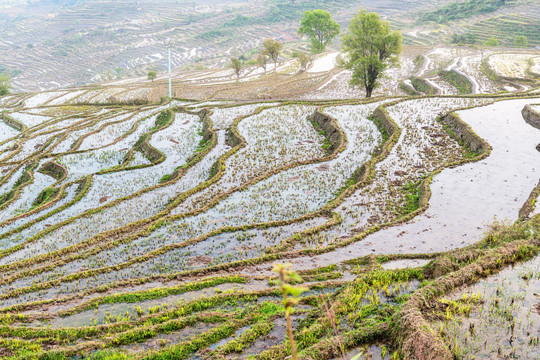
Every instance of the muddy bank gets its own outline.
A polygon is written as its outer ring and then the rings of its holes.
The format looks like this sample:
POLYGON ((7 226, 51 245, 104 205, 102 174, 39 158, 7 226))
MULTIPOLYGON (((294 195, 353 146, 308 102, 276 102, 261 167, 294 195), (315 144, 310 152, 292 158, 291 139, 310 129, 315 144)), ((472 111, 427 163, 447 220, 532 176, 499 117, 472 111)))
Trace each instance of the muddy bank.
POLYGON ((60 181, 66 178, 68 173, 67 169, 63 166, 57 163, 53 160, 45 163, 38 169, 38 172, 48 175, 59 181, 60 181))
POLYGON ((340 130, 335 120, 331 116, 324 114, 317 110, 312 116, 311 120, 319 126, 325 133, 325 137, 327 137, 331 144, 327 150, 332 153, 341 146, 344 141, 344 134, 340 130))
POLYGON ((2 120, 9 126, 19 131, 23 132, 28 128, 22 122, 18 121, 11 117, 6 113, 4 113, 6 112, 2 113, 2 120))
POLYGON ((538 129, 540 129, 540 113, 537 112, 533 110, 529 104, 527 104, 522 110, 522 115, 525 121, 532 126, 538 129))
POLYGON ((139 144, 138 149, 148 160, 155 164, 162 162, 165 158, 165 155, 157 149, 151 145, 150 144, 147 137, 144 141, 139 144))
POLYGON ((458 90, 460 94, 471 94, 473 91, 473 83, 467 77, 460 73, 454 70, 444 71, 446 70, 441 70, 438 74, 442 79, 450 83, 455 86, 458 90))
POLYGON ((414 77, 410 78, 413 89, 419 92, 424 93, 427 95, 438 95, 441 93, 440 89, 439 89, 434 86, 428 81, 422 78, 414 77))
POLYGON ((481 154, 489 152, 490 148, 489 144, 476 134, 467 123, 463 122, 459 116, 453 112, 439 118, 441 122, 446 125, 447 129, 451 131, 452 135, 468 149, 478 154, 481 154))

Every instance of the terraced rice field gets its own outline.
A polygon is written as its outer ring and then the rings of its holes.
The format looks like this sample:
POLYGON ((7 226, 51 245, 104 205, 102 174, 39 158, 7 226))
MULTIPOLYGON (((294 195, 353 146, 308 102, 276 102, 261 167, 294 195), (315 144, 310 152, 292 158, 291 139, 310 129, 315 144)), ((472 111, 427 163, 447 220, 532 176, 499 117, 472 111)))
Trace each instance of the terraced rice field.
MULTIPOLYGON (((148 92, 122 86, 13 95, 0 98, 0 270, 0 356, 7 359, 284 359, 290 355, 281 296, 272 268, 273 263, 291 263, 306 288, 293 315, 294 337, 302 359, 365 358, 417 358, 426 350, 439 359, 497 352, 482 346, 485 337, 475 336, 473 348, 463 336, 461 315, 476 324, 488 311, 491 277, 473 287, 487 286, 482 294, 464 298, 457 286, 473 284, 478 278, 525 257, 536 264, 539 245, 538 197, 539 193, 540 133, 534 128, 540 101, 527 71, 535 65, 525 60, 503 70, 499 55, 493 54, 482 71, 479 67, 484 59, 472 50, 443 49, 427 53, 420 67, 409 60, 402 75, 413 73, 447 96, 380 96, 369 100, 348 98, 338 93, 345 74, 332 67, 336 53, 314 63, 303 79, 324 75, 329 97, 315 100, 313 88, 304 88, 304 100, 234 101, 233 95, 194 101, 174 100, 158 104, 131 101, 148 97, 148 92), (510 84, 527 87, 528 92, 481 94, 510 84), (457 95, 462 79, 470 79, 474 95, 457 95), (454 71, 459 77, 441 78, 439 70, 454 71)), ((508 344, 503 333, 494 338, 501 353, 533 358, 539 344, 524 319, 516 329, 531 337, 508 344)), ((193 93, 212 85, 223 94, 241 90, 238 84, 220 84, 225 73, 194 74, 205 84, 186 78, 193 93)), ((248 79, 246 89, 264 88, 265 79, 248 79)), ((290 94, 296 87, 288 79, 280 94, 290 94)), ((400 80, 393 76, 386 85, 396 89, 400 80)), ((538 314, 528 311, 526 321, 537 321, 538 314)), ((526 281, 538 280, 533 270, 526 281)), ((474 325, 492 329, 494 323, 474 325)))
POLYGON ((540 45, 540 38, 539 34, 540 26, 540 21, 538 17, 539 12, 537 6, 530 9, 522 9, 521 13, 517 11, 511 14, 494 16, 485 20, 481 19, 477 22, 474 21, 466 33, 476 36, 478 43, 483 43, 492 36, 500 40, 501 46, 509 47, 513 46, 513 42, 515 34, 522 34, 527 36, 529 46, 536 47, 540 45))

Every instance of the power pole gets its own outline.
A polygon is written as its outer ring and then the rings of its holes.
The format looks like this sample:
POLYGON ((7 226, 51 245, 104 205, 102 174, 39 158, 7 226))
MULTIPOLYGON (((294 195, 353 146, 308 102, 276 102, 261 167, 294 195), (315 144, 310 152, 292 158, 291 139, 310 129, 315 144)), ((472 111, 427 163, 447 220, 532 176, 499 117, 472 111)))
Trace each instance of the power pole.
POLYGON ((168 63, 169 81, 169 98, 172 99, 172 85, 171 66, 171 47, 169 43, 168 48, 168 63))

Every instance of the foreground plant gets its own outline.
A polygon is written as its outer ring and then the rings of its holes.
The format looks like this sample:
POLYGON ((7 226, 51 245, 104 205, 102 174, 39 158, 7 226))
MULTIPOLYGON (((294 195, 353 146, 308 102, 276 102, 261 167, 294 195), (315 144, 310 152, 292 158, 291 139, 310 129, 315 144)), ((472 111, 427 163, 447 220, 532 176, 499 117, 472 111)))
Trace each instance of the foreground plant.
POLYGON ((334 307, 334 304, 329 305, 324 295, 320 294, 320 302, 319 307, 324 310, 326 316, 330 322, 332 328, 335 336, 337 340, 340 351, 341 351, 342 359, 346 359, 345 350, 339 338, 339 333, 337 328, 336 319, 336 315, 334 307))
POLYGON ((288 263, 286 264, 274 264, 273 269, 278 275, 278 284, 282 292, 283 299, 283 303, 285 310, 285 314, 287 325, 288 336, 291 347, 292 356, 294 360, 298 360, 298 354, 292 332, 291 315, 294 311, 294 306, 299 302, 298 298, 303 292, 307 290, 305 287, 297 286, 292 286, 291 283, 297 283, 303 281, 297 273, 292 270, 292 265, 288 263))

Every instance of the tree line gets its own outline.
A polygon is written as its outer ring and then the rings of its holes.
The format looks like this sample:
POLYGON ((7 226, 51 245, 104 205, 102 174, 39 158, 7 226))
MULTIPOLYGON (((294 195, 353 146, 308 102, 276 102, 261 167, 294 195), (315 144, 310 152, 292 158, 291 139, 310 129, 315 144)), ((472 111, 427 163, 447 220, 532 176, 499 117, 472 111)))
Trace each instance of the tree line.
MULTIPOLYGON (((462 35, 458 34, 453 34, 451 40, 451 44, 465 45, 463 44, 470 45, 474 45, 479 42, 477 36, 470 33, 462 35)), ((513 46, 520 48, 528 48, 528 38, 524 35, 516 35, 513 39, 513 46)), ((485 41, 482 45, 486 46, 497 47, 501 45, 499 39, 492 35, 490 38, 485 41)))
MULTIPOLYGON (((371 97, 374 89, 378 86, 381 76, 386 69, 399 63, 399 56, 402 50, 402 36, 400 32, 392 30, 389 22, 382 20, 378 14, 374 12, 369 13, 362 9, 354 16, 349 25, 348 32, 341 37, 342 50, 346 55, 344 62, 344 67, 352 71, 351 86, 361 86, 366 92, 366 97, 371 97)), ((307 37, 311 44, 311 54, 317 54, 324 52, 327 46, 340 34, 341 26, 332 19, 328 11, 318 9, 305 11, 301 20, 298 34, 307 37)), ((273 71, 277 69, 278 60, 283 47, 279 41, 272 39, 267 39, 263 41, 261 52, 256 56, 255 63, 264 70, 265 74, 270 60, 274 63, 273 71)), ((232 57, 229 64, 238 78, 240 77, 244 64, 241 58, 232 57)), ((292 55, 300 61, 300 71, 305 70, 310 59, 307 54, 296 52, 292 55)))

